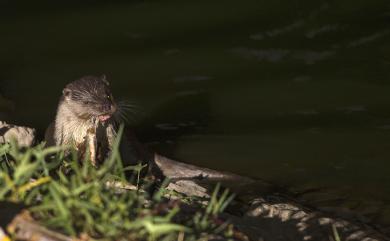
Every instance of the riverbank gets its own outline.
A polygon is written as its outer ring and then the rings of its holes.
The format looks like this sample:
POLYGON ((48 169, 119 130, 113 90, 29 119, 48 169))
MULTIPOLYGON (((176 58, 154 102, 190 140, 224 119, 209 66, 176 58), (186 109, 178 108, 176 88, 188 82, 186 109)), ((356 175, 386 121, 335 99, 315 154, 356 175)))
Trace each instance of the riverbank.
MULTIPOLYGON (((64 157, 63 148, 44 148, 42 144, 31 147, 20 148, 15 142, 1 144, 0 193, 2 228, 8 231, 10 236, 22 240, 72 240, 214 240, 376 240, 390 240, 383 230, 378 226, 360 219, 355 214, 340 210, 320 210, 303 202, 286 190, 264 181, 199 167, 179 162, 154 154, 146 165, 123 167, 119 152, 115 150, 110 157, 100 168, 96 169, 86 159, 82 163, 78 160, 64 157)), ((24 128, 10 125, 22 132, 26 133, 24 128)), ((34 138, 34 132, 30 130, 30 137, 34 138)), ((120 145, 117 139, 116 146, 120 145)))

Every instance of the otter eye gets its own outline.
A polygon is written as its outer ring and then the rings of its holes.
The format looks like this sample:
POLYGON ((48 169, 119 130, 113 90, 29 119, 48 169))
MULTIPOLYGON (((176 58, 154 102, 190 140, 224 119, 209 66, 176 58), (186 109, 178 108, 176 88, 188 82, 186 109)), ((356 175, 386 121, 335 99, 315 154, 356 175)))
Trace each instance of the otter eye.
POLYGON ((110 95, 105 96, 108 98, 106 99, 109 99, 110 101, 111 97, 110 95))

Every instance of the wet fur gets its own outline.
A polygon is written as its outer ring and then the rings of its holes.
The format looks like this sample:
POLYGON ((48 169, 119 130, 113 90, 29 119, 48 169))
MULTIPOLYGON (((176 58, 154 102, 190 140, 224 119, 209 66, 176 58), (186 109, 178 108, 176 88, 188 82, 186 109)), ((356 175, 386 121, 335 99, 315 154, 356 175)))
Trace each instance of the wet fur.
POLYGON ((108 82, 102 77, 86 76, 69 84, 64 88, 62 97, 59 102, 55 121, 51 128, 52 138, 50 138, 50 126, 45 136, 49 145, 66 145, 71 146, 78 150, 79 156, 83 156, 87 148, 90 150, 90 158, 93 164, 104 159, 108 154, 111 149, 112 144, 115 137, 115 122, 113 117, 103 123, 97 120, 100 115, 114 115, 117 108, 110 91, 108 82))

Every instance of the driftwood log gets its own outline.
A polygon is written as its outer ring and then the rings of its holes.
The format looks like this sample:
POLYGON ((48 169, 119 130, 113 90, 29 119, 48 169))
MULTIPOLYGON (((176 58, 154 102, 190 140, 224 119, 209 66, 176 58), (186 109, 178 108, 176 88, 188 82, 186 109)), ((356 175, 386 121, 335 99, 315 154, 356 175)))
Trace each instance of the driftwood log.
POLYGON ((341 236, 341 240, 374 241, 390 240, 388 236, 373 226, 358 221, 340 217, 336 213, 322 212, 311 207, 306 207, 295 200, 284 195, 272 192, 277 189, 272 184, 224 172, 220 172, 175 161, 156 154, 154 159, 154 163, 163 174, 173 182, 167 187, 178 192, 196 196, 207 197, 211 190, 204 188, 202 184, 218 182, 239 194, 237 195, 251 193, 252 199, 241 203, 238 211, 244 214, 240 215, 224 214, 225 218, 252 240, 284 241, 289 240, 293 241, 298 240, 328 241, 333 240, 336 233, 341 236))

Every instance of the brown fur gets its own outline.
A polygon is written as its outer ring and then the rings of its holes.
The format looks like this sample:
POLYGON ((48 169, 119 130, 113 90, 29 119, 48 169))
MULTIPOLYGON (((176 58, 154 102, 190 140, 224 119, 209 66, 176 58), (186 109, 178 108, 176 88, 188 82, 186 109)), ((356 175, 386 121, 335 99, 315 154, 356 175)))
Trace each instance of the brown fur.
POLYGON ((105 77, 86 76, 70 83, 64 88, 62 97, 60 99, 54 124, 49 127, 45 135, 46 140, 48 145, 64 145, 71 146, 79 151, 79 157, 84 156, 87 149, 89 150, 90 158, 93 165, 96 165, 98 161, 102 161, 107 155, 111 148, 115 134, 114 121, 112 117, 115 112, 117 107, 115 102, 109 89, 109 85, 105 77), (102 116, 111 116, 111 118, 103 122, 98 118, 102 116))

